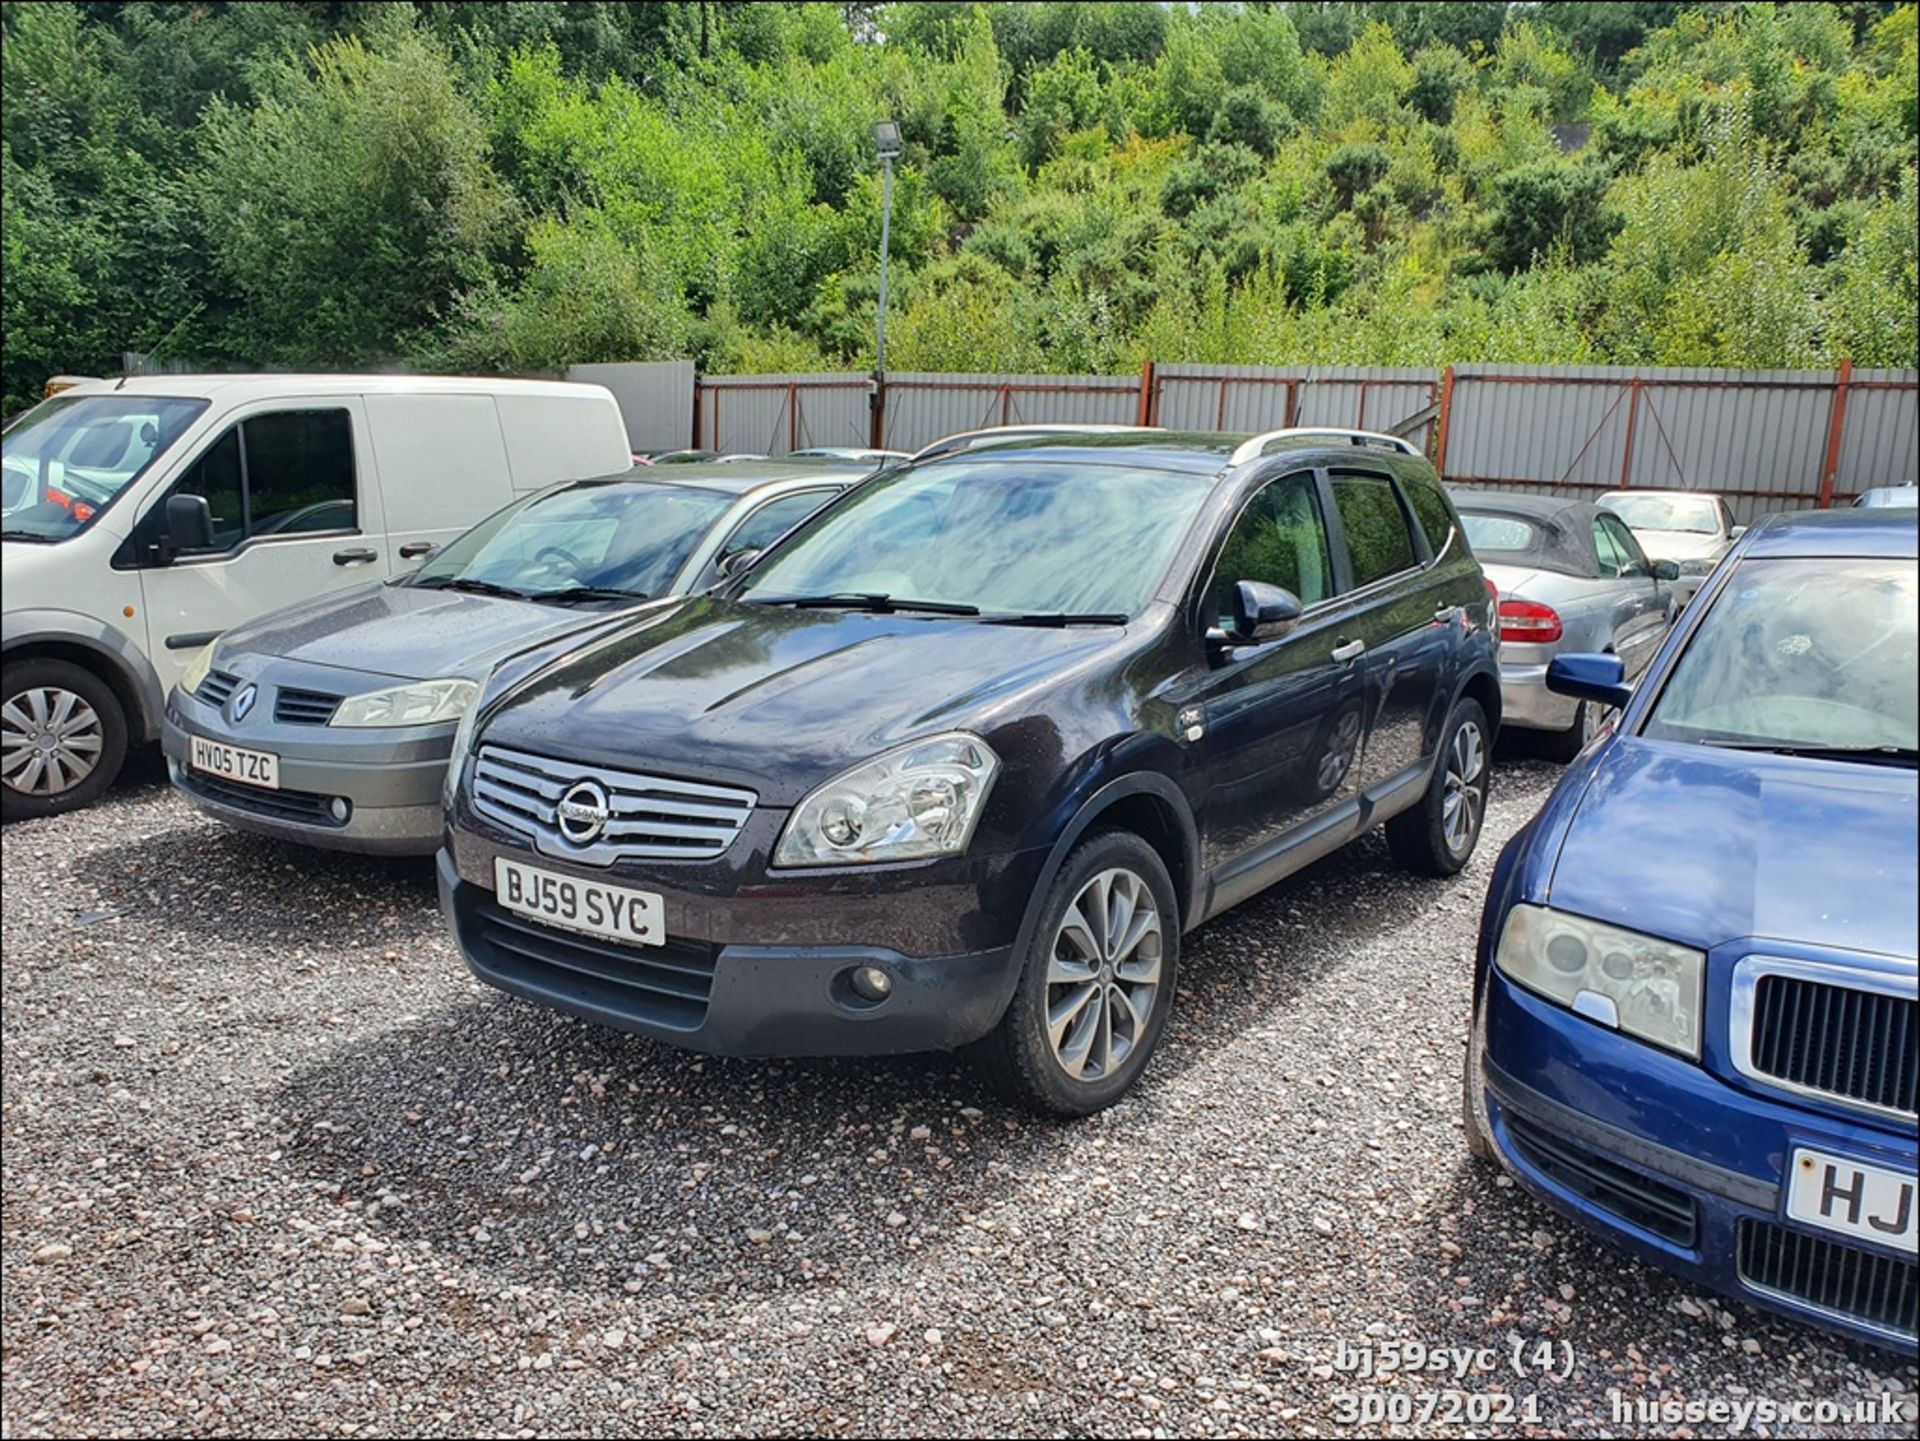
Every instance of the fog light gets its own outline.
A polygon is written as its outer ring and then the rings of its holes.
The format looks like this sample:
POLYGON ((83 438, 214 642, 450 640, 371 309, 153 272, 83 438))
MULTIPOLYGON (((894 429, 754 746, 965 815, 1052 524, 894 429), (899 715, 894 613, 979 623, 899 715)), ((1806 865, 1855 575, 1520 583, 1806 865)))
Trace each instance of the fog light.
POLYGON ((890 976, 881 968, 870 966, 855 968, 851 977, 851 985, 857 995, 866 1000, 874 1002, 883 1001, 890 995, 893 983, 890 976))
POLYGON ((350 815, 351 807, 349 802, 343 797, 334 797, 329 804, 329 811, 335 821, 344 824, 350 815))

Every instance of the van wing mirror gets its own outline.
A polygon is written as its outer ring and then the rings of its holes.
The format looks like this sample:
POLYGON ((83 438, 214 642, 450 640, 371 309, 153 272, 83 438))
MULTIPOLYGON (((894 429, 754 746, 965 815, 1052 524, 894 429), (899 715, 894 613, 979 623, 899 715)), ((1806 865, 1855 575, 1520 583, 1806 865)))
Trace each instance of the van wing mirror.
POLYGON ((184 493, 176 493, 168 497, 164 510, 165 531, 164 542, 169 552, 211 549, 214 543, 213 522, 209 502, 202 496, 184 493))
POLYGON ((1303 613, 1303 606, 1298 597, 1288 590, 1262 581, 1242 580, 1235 585, 1233 600, 1234 628, 1233 639, 1241 643, 1256 643, 1278 638, 1294 627, 1303 613))

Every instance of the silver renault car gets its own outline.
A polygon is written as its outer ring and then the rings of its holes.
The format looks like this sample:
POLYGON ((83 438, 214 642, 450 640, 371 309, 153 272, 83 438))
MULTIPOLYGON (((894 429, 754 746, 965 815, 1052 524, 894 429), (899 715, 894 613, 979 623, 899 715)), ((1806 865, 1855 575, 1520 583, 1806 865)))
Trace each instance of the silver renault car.
POLYGON ((327 848, 379 854, 429 854, 439 846, 445 768, 458 720, 493 666, 511 654, 622 621, 637 608, 710 586, 865 475, 871 467, 787 461, 678 465, 556 485, 513 503, 458 538, 409 576, 289 607, 226 633, 197 656, 166 702, 162 739, 173 784, 201 811, 240 828, 327 848))
POLYGON ((1504 492, 1452 491, 1468 541, 1497 593, 1503 725, 1546 732, 1544 750, 1556 759, 1571 760, 1598 731, 1607 718, 1600 706, 1551 693, 1544 684, 1548 665, 1559 654, 1606 652, 1621 656, 1629 681, 1637 677, 1659 650, 1680 607, 1673 585, 1681 572, 1671 559, 1650 560, 1624 522, 1615 513, 1588 502, 1504 492))

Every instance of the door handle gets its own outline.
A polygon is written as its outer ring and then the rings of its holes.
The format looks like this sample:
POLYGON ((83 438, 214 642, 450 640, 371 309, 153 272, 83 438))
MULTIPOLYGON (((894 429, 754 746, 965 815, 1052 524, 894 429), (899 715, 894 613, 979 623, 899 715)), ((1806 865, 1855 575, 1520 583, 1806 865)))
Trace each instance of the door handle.
POLYGON ((335 551, 332 558, 335 565, 344 567, 374 562, 378 557, 374 550, 366 548, 355 548, 335 551))
POLYGON ((430 555, 436 547, 432 542, 419 541, 406 543, 399 547, 397 554, 402 559, 414 559, 430 555))
POLYGON ((1330 653, 1331 659, 1337 663, 1345 664, 1358 658, 1367 649, 1364 640, 1357 639, 1337 645, 1330 653))
POLYGON ((1452 605, 1443 605, 1434 611, 1433 618, 1436 622, 1449 623, 1455 618, 1459 608, 1452 605))

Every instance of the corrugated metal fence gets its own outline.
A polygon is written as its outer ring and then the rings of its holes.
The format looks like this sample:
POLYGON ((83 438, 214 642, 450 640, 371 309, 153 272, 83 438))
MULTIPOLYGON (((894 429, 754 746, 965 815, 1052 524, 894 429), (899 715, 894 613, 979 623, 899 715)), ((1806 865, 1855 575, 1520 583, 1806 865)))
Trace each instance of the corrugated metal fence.
POLYGON ((1920 372, 1901 370, 1757 371, 1663 368, 1460 365, 1443 370, 1375 367, 1285 367, 1148 364, 1137 377, 892 373, 877 398, 871 377, 860 373, 698 377, 693 389, 692 443, 717 450, 777 454, 812 446, 879 446, 911 451, 953 432, 1007 424, 1062 422, 1159 425, 1174 429, 1255 432, 1290 425, 1346 426, 1397 433, 1421 443, 1451 482, 1575 495, 1632 487, 1665 487, 1718 492, 1743 522, 1769 510, 1846 503, 1865 488, 1914 481, 1920 440, 1920 372))

